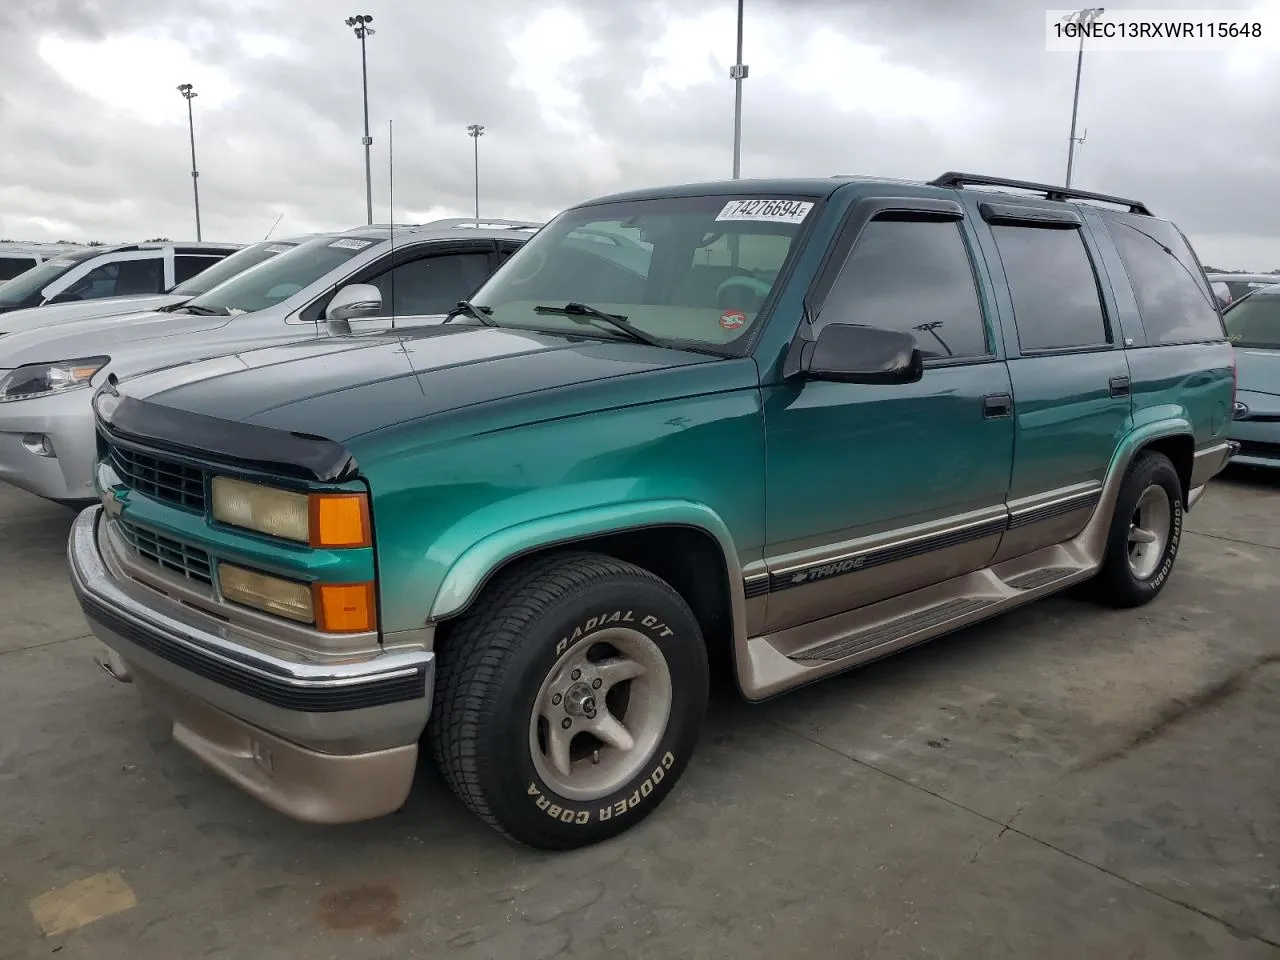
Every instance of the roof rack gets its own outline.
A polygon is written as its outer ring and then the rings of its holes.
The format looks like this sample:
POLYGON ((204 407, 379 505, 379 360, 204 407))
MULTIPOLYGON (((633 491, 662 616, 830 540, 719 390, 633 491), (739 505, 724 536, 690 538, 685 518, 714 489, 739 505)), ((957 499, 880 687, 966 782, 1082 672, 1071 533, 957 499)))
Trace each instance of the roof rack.
POLYGON ((1130 213, 1152 217, 1151 211, 1145 204, 1139 201, 1052 185, 988 176, 949 171, 929 182, 930 186, 961 188, 967 185, 1001 187, 1032 191, 1043 195, 1046 199, 1058 201, 1077 200, 1088 200, 1126 206, 1130 213))

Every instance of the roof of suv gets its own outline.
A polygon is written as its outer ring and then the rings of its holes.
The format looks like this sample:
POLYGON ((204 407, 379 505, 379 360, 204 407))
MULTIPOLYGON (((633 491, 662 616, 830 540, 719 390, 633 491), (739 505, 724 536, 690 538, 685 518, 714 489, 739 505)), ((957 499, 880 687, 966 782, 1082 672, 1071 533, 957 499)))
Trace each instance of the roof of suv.
POLYGON ((408 241, 479 237, 483 239, 510 238, 514 235, 522 235, 526 238, 541 228, 542 224, 537 222, 493 219, 481 219, 477 228, 475 219, 450 218, 420 224, 396 225, 393 231, 389 225, 383 224, 353 228, 334 235, 372 238, 382 240, 394 239, 408 241))
POLYGON ((642 189, 599 197, 585 202, 583 206, 620 201, 650 199, 725 195, 762 194, 827 198, 838 189, 855 184, 895 184, 924 190, 965 188, 969 192, 990 197, 1056 202, 1083 200, 1115 204, 1129 208, 1129 213, 1151 216, 1149 209, 1139 201, 1047 184, 949 171, 930 181, 923 181, 860 175, 836 175, 820 178, 780 178, 721 180, 642 189))

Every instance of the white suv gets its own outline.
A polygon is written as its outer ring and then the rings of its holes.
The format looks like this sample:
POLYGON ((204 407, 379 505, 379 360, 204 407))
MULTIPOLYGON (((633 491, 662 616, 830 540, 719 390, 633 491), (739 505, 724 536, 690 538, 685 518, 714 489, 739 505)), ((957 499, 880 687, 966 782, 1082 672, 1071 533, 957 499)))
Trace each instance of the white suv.
POLYGON ((242 244, 150 242, 81 249, 46 260, 0 286, 0 313, 54 303, 65 303, 111 297, 160 293, 198 274, 241 248, 242 244))
POLYGON ((22 243, 7 241, 0 241, 0 284, 20 275, 45 261, 66 253, 77 252, 83 249, 83 245, 48 243, 22 243))

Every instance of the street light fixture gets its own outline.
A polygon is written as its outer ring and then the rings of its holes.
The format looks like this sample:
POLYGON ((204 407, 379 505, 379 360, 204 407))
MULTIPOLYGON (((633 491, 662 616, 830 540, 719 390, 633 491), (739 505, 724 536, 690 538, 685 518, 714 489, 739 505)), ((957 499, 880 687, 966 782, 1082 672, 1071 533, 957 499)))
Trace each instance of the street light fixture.
POLYGON ((748 76, 748 67, 742 63, 743 49, 743 12, 744 0, 738 0, 737 25, 737 51, 735 63, 730 70, 730 76, 735 82, 735 114, 733 160, 733 179, 740 179, 742 83, 748 76))
POLYGON ((484 126, 479 124, 472 124, 467 127, 468 135, 473 138, 474 152, 475 188, 475 216, 476 226, 479 227, 479 185, 478 162, 478 138, 483 135, 484 130, 484 126))
MULTIPOLYGON (((1079 36, 1079 45, 1069 140, 1069 148, 1065 184, 1069 188, 1071 184, 1074 156, 1077 143, 1084 142, 1076 137, 1076 130, 1085 33, 1080 29, 1079 36)), ((1086 23, 1093 23, 1106 9, 1098 7, 1096 8, 1085 8, 1069 15, 1068 19, 1073 20, 1080 28, 1086 23)))
POLYGON ((188 105, 190 143, 192 168, 191 173, 192 178, 197 242, 202 239, 198 190, 198 173, 196 163, 194 136, 193 114, 191 101, 198 95, 194 90, 192 84, 178 84, 177 89, 186 100, 188 105))
POLYGON ((372 36, 377 32, 367 25, 372 22, 373 16, 363 14, 349 17, 345 20, 345 24, 353 28, 355 36, 360 40, 361 52, 364 135, 362 139, 364 150, 367 212, 367 224, 373 225, 370 150, 373 141, 369 132, 368 92, 367 83, 367 63, 365 41, 367 36, 372 36))

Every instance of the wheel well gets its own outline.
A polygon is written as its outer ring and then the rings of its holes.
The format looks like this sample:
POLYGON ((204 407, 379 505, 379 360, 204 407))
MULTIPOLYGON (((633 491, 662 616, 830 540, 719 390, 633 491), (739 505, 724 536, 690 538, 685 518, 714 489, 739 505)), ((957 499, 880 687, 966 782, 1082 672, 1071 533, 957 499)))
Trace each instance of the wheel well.
MULTIPOLYGON (((688 604, 703 634, 713 671, 732 670, 733 644, 733 623, 730 591, 725 559, 718 543, 713 536, 698 528, 672 525, 651 527, 606 534, 550 546, 512 558, 490 573, 486 584, 512 567, 549 554, 586 551, 603 554, 641 567, 666 581, 688 604)), ((456 615, 443 622, 445 633, 456 615)))
POLYGON ((1156 439, 1145 445, 1141 451, 1155 451, 1163 454, 1171 461, 1180 479, 1184 508, 1188 499, 1194 459, 1194 442, 1191 436, 1184 434, 1178 434, 1156 439))

